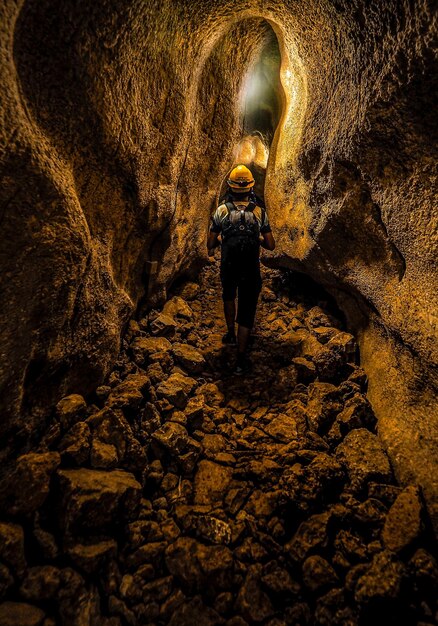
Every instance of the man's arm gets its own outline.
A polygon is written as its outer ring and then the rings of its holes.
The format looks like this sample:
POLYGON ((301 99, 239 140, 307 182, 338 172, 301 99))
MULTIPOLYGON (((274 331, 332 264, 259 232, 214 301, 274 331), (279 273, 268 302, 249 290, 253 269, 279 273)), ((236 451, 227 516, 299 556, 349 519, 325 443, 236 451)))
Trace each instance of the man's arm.
POLYGON ((214 248, 221 244, 220 243, 218 239, 219 233, 213 232, 214 231, 209 231, 207 242, 207 246, 208 256, 211 257, 214 255, 214 248))
POLYGON ((271 231, 260 234, 263 239, 260 241, 262 247, 268 250, 274 250, 275 248, 275 241, 271 231))

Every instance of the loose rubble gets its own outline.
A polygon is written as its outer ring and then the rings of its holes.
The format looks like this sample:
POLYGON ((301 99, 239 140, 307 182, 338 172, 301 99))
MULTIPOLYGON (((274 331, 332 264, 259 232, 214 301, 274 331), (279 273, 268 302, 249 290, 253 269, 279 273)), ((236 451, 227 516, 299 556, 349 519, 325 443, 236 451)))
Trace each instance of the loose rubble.
POLYGON ((387 456, 376 433, 376 420, 366 396, 366 375, 357 362, 357 344, 323 302, 295 293, 289 275, 264 269, 265 280, 252 347, 253 373, 243 377, 233 376, 234 347, 220 344, 224 329, 217 269, 207 266, 200 275, 200 284, 185 282, 160 311, 151 311, 144 319, 130 322, 115 369, 88 401, 75 393, 60 400, 53 412, 52 423, 39 448, 19 457, 0 485, 0 626, 62 626, 209 625, 240 626, 259 624, 270 626, 317 624, 438 624, 438 571, 435 543, 418 486, 398 487, 387 456))

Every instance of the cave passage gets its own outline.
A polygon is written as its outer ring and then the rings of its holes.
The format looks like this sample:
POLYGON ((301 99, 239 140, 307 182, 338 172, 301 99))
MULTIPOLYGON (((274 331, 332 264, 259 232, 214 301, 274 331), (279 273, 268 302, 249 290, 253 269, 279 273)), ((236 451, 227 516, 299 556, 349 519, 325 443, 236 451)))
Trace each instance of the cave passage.
MULTIPOLYGON (((281 83, 280 78, 281 56, 277 37, 272 28, 267 22, 263 22, 263 26, 267 30, 263 46, 247 73, 244 80, 239 100, 240 120, 243 136, 235 148, 234 153, 234 165, 240 163, 244 164, 252 170, 256 180, 254 190, 258 196, 264 198, 264 190, 270 150, 282 113, 281 83)), ((220 191, 225 191, 225 180, 220 191)))
POLYGON ((438 566, 437 562, 438 498, 436 395, 436 250, 433 179, 436 154, 434 19, 430 0, 301 0, 297 2, 246 0, 171 0, 80 2, 22 0, 0 3, 1 146, 0 335, 0 626, 432 626, 438 623, 438 566), (252 373, 235 377, 236 348, 222 345, 224 329, 219 263, 206 261, 206 231, 221 186, 236 162, 248 165, 255 175, 257 194, 264 198, 277 246, 262 265, 263 284, 251 346, 252 373))

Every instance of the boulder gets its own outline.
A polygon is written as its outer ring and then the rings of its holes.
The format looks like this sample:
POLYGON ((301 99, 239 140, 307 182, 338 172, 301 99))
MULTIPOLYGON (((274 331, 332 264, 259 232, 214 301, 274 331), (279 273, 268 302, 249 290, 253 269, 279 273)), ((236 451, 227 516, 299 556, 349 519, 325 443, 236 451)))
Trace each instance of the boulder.
POLYGON ((274 615, 275 612, 268 596, 263 590, 260 583, 260 569, 256 566, 252 566, 249 570, 241 587, 237 596, 235 607, 242 616, 251 624, 263 622, 274 615))
POLYGON ((134 410, 138 409, 144 400, 147 390, 150 388, 151 384, 149 377, 144 374, 130 374, 124 381, 119 384, 112 390, 107 399, 107 405, 114 409, 127 407, 134 410))
POLYGON ((26 566, 26 562, 24 548, 24 533, 22 527, 16 524, 0 522, 0 561, 8 566, 16 576, 21 577, 25 570, 26 566))
POLYGON ((175 334, 175 330, 177 326, 177 322, 170 316, 164 313, 162 313, 151 322, 150 327, 151 333, 156 336, 164 336, 162 337, 172 336, 175 334))
POLYGON ((370 567, 365 574, 358 579, 355 590, 354 595, 356 602, 366 605, 378 601, 394 601, 400 598, 402 582, 405 575, 405 568, 401 562, 397 560, 391 552, 387 550, 375 555, 370 567))
POLYGON ((139 365, 143 365, 148 358, 153 354, 159 352, 169 352, 171 349, 171 344, 165 337, 138 337, 131 343, 131 348, 134 360, 139 365))
POLYGON ((392 478, 392 472, 388 458, 377 436, 365 429, 357 429, 351 431, 345 438, 343 442, 336 448, 336 457, 347 469, 351 483, 352 489, 360 489, 372 480, 382 482, 390 482, 392 478))
POLYGON ((339 396, 337 387, 327 382, 315 382, 309 385, 308 401, 306 409, 307 420, 309 429, 320 434, 327 432, 334 420, 338 412, 341 410, 342 406, 339 401, 339 396))
POLYGON ((305 560, 302 567, 303 575, 303 581, 307 588, 312 592, 318 592, 324 589, 336 586, 339 582, 338 576, 333 568, 327 560, 318 555, 312 555, 305 560))
POLYGON ((61 441, 58 448, 62 459, 79 465, 85 464, 89 457, 90 451, 91 433, 88 424, 84 422, 78 422, 68 431, 61 441))
POLYGON ((199 373, 203 371, 206 365, 205 359, 201 353, 193 347, 188 344, 180 343, 175 343, 172 347, 172 351, 174 355, 176 362, 180 364, 184 369, 191 373, 199 373))
POLYGON ((174 296, 166 302, 163 308, 163 313, 172 318, 181 317, 189 320, 192 319, 194 314, 193 311, 187 303, 182 297, 178 296, 174 296))
POLYGON ((20 595, 26 600, 38 602, 49 600, 56 599, 60 588, 62 584, 62 571, 57 567, 49 565, 39 566, 30 568, 20 588, 20 595))
POLYGON ((77 422, 85 419, 86 415, 87 405, 83 397, 77 394, 72 394, 61 399, 56 406, 56 413, 63 429, 67 430, 77 422))
POLYGON ((1 626, 41 626, 45 618, 45 613, 39 608, 30 604, 14 602, 5 602, 0 604, 0 622, 1 626))
POLYGON ((203 395, 205 402, 208 406, 216 407, 221 405, 224 400, 224 394, 220 390, 218 386, 214 383, 205 383, 198 387, 195 395, 203 395))
POLYGON ((198 466, 194 481, 194 500, 195 504, 210 504, 222 501, 223 497, 227 494, 228 488, 232 479, 233 472, 232 468, 217 464, 209 460, 202 460, 198 466))
POLYGON ((31 514, 41 506, 48 496, 51 476, 61 462, 61 458, 59 452, 48 452, 44 453, 31 453, 20 456, 15 463, 14 467, 0 485, 0 505, 4 512, 13 516, 31 514))
POLYGON ((196 381, 192 378, 191 378, 177 372, 173 374, 166 380, 159 384, 156 390, 158 397, 165 399, 171 404, 177 408, 184 409, 187 403, 188 397, 196 385, 196 381))
POLYGON ((204 604, 200 596, 196 596, 191 600, 187 602, 179 602, 177 608, 172 614, 170 621, 168 622, 169 626, 191 626, 196 625, 203 626, 219 626, 224 624, 223 620, 215 610, 204 604))
POLYGON ((294 536, 285 546, 285 552, 290 556, 293 561, 303 561, 311 551, 317 548, 325 547, 328 543, 328 536, 327 529, 331 516, 329 512, 317 514, 302 522, 294 536))
POLYGON ((230 589, 233 571, 233 554, 226 546, 207 546, 189 537, 180 537, 167 548, 165 555, 166 566, 171 574, 175 576, 184 589, 191 593, 198 591, 204 591, 209 588, 217 590, 230 589))
POLYGON ((400 552, 412 544, 419 538, 422 531, 423 523, 423 507, 418 486, 411 485, 405 488, 398 496, 388 512, 385 522, 382 534, 382 539, 385 546, 390 550, 396 552, 400 552))
POLYGON ((77 544, 68 549, 68 554, 75 565, 88 574, 95 572, 99 572, 103 566, 110 559, 114 558, 117 552, 117 543, 113 540, 109 540, 87 545, 77 544))
POLYGON ((287 443, 297 438, 297 424, 295 419, 291 416, 286 414, 281 413, 274 416, 269 423, 265 426, 263 430, 276 440, 285 443, 287 443))
POLYGON ((84 469, 58 470, 61 502, 60 523, 65 533, 86 532, 101 529, 133 518, 137 512, 141 496, 141 486, 132 474, 121 470, 107 471, 84 469))
MULTIPOLYGON (((201 447, 198 442, 190 437, 185 427, 179 423, 170 421, 165 423, 162 427, 156 430, 152 435, 152 439, 160 447, 168 452, 172 458, 178 462, 185 471, 189 472, 193 469, 201 451, 201 447)), ((159 451, 155 446, 155 450, 159 455, 159 451)))

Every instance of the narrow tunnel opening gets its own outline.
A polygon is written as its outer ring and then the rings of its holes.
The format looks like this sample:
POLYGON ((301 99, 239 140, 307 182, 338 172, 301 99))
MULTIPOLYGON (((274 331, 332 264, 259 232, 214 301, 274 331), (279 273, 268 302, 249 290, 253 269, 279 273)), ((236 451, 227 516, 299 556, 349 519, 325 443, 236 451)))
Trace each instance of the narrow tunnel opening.
MULTIPOLYGON (((273 28, 264 20, 262 24, 266 32, 264 43, 251 65, 243 82, 239 104, 239 113, 242 136, 235 148, 233 164, 242 163, 249 167, 253 172, 256 181, 254 189, 255 193, 264 200, 264 188, 270 150, 274 139, 275 133, 282 115, 282 102, 281 93, 282 87, 280 78, 281 54, 278 40, 273 28)), ((226 181, 223 181, 220 197, 226 192, 226 181)))

